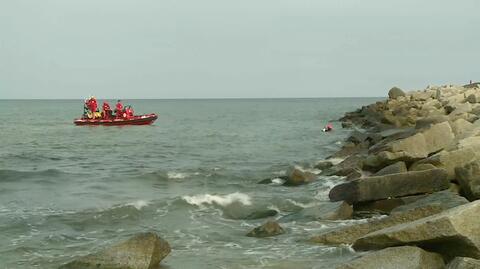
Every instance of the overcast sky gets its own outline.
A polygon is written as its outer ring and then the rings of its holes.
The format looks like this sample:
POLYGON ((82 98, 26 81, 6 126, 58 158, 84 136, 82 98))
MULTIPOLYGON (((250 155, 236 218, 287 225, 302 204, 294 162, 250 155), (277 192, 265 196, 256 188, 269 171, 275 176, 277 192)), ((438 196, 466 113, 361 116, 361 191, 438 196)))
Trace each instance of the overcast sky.
POLYGON ((364 0, 99 0, 0 0, 0 99, 19 98, 82 98, 91 94, 101 98, 224 98, 384 96, 390 87, 395 85, 405 89, 420 88, 448 83, 464 84, 471 80, 480 80, 480 0, 451 1, 431 0, 368 1, 364 0))

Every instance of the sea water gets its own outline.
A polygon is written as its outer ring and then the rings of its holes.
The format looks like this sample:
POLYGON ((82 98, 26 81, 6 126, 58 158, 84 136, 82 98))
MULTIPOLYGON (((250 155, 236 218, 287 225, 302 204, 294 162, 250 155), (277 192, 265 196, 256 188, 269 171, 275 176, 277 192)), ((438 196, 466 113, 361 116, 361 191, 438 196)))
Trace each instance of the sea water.
POLYGON ((151 126, 97 127, 73 125, 73 120, 83 112, 83 100, 0 100, 0 268, 55 268, 77 256, 85 255, 126 239, 138 232, 154 231, 170 243, 173 252, 162 262, 163 267, 176 269, 223 268, 331 268, 355 255, 348 246, 331 247, 308 243, 308 237, 356 221, 294 221, 282 224, 287 232, 283 235, 263 239, 246 237, 246 233, 266 220, 243 220, 247 213, 269 209, 280 211, 277 218, 313 205, 328 203, 328 190, 343 179, 335 177, 321 177, 314 183, 298 187, 283 187, 280 178, 267 185, 256 184, 262 179, 281 177, 290 166, 295 165, 307 169, 339 148, 349 131, 341 128, 339 123, 334 121, 335 131, 323 134, 322 129, 327 122, 340 118, 343 114, 375 101, 367 98, 342 98, 338 99, 271 99, 207 100, 126 100, 123 104, 131 104, 137 113, 158 113, 160 118, 151 126))

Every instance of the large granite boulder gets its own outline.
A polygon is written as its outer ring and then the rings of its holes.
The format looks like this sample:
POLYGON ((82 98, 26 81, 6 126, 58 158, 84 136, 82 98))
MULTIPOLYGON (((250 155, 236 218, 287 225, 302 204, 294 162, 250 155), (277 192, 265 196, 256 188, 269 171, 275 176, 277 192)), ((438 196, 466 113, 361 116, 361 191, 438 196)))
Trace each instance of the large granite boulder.
POLYGON ((423 164, 412 165, 409 169, 409 171, 422 171, 427 170, 434 169, 438 168, 435 165, 427 163, 423 164))
POLYGON ((477 96, 475 94, 472 94, 468 95, 466 99, 465 100, 465 101, 470 103, 473 104, 477 103, 477 96))
POLYGON ((473 151, 478 159, 480 159, 480 136, 473 136, 469 137, 459 140, 457 146, 460 149, 469 149, 473 151))
POLYGON ((369 167, 383 167, 398 161, 404 161, 410 163, 426 158, 431 154, 439 151, 451 145, 454 141, 454 135, 449 123, 447 122, 443 122, 434 125, 420 132, 405 138, 392 141, 386 144, 372 147, 370 151, 371 154, 365 159, 364 164, 369 167))
POLYGON ((419 101, 426 101, 430 99, 431 98, 435 97, 436 93, 436 92, 429 90, 425 91, 419 91, 411 92, 410 95, 412 100, 419 101))
POLYGON ((423 134, 426 143, 426 147, 428 154, 439 151, 452 144, 454 139, 454 135, 450 125, 448 122, 443 122, 431 126, 431 127, 424 131, 423 134))
POLYGON ((333 158, 334 159, 344 159, 347 157, 365 152, 368 148, 368 143, 364 142, 362 143, 356 144, 352 142, 346 142, 339 151, 336 152, 332 155, 328 157, 329 160, 333 158))
POLYGON ((467 204, 469 201, 463 197, 449 190, 444 191, 436 192, 432 194, 425 195, 413 201, 406 203, 395 208, 390 212, 393 214, 409 211, 413 209, 428 206, 437 206, 443 210, 445 210, 465 204, 467 204))
POLYGON ((468 121, 462 118, 460 118, 450 123, 453 132, 456 138, 461 137, 463 136, 461 135, 467 134, 473 130, 476 126, 468 121))
POLYGON ((363 155, 359 155, 355 154, 357 155, 352 155, 348 157, 338 164, 328 169, 325 170, 320 174, 330 176, 334 175, 339 176, 346 176, 357 170, 361 170, 363 166, 363 161, 364 157, 363 155))
POLYGON ((155 233, 148 232, 139 234, 122 243, 115 245, 97 253, 82 257, 60 267, 62 269, 147 269, 156 268, 159 264, 171 251, 169 244, 155 233))
POLYGON ((457 179, 460 185, 462 193, 471 201, 475 200, 480 199, 480 161, 476 161, 468 164, 462 167, 457 167, 455 170, 457 177, 457 179))
POLYGON ((377 176, 359 179, 338 185, 331 189, 329 195, 330 201, 346 201, 351 204, 357 202, 371 201, 385 199, 392 197, 400 197, 425 193, 430 193, 450 188, 449 182, 447 179, 447 172, 443 169, 433 169, 431 170, 417 171, 381 176, 377 176))
POLYGON ((394 87, 389 90, 388 95, 390 99, 397 99, 399 97, 404 96, 406 95, 404 91, 397 87, 394 87))
POLYGON ((434 115, 436 116, 431 116, 418 119, 416 122, 415 128, 418 129, 423 129, 431 126, 432 125, 448 121, 449 119, 449 117, 445 115, 434 115))
POLYGON ((338 163, 334 162, 334 160, 330 160, 326 159, 328 160, 322 160, 318 162, 314 166, 316 169, 323 170, 327 169, 338 163))
POLYGON ((448 264, 447 269, 480 269, 480 260, 466 257, 457 257, 454 259, 448 264))
POLYGON ((412 246, 403 246, 401 247, 393 247, 374 252, 369 253, 346 264, 335 267, 338 269, 371 269, 375 268, 388 269, 398 269, 402 268, 409 269, 440 269, 445 268, 445 265, 442 256, 438 254, 426 251, 420 248, 412 246))
POLYGON ((455 167, 461 167, 471 162, 476 159, 476 154, 472 149, 466 148, 461 148, 456 150, 448 151, 442 151, 427 158, 417 162, 412 165, 411 169, 415 169, 415 167, 421 164, 431 164, 436 167, 445 169, 447 172, 449 181, 456 178, 455 167))
POLYGON ((259 237, 257 238, 269 237, 279 235, 285 233, 285 231, 277 222, 273 221, 270 220, 260 226, 255 228, 248 233, 247 232, 247 236, 252 237, 259 237))
POLYGON ((413 202, 426 196, 425 194, 421 194, 423 195, 418 195, 395 198, 385 199, 373 201, 355 203, 353 204, 354 216, 361 216, 365 214, 368 215, 389 215, 392 211, 394 209, 400 206, 408 204, 413 202))
POLYGON ((451 119, 453 116, 456 116, 471 112, 472 110, 472 106, 471 104, 467 102, 468 103, 458 103, 454 104, 454 110, 448 114, 451 119))
POLYGON ((408 171, 405 163, 400 161, 393 164, 385 167, 383 168, 379 171, 374 174, 374 176, 380 176, 387 175, 391 174, 404 173, 408 171))
POLYGON ((338 220, 351 219, 353 211, 352 206, 342 201, 339 202, 325 203, 311 207, 305 208, 298 212, 287 215, 279 219, 279 222, 302 221, 327 220, 338 220))
POLYGON ((442 254, 447 260, 459 256, 480 258, 480 201, 476 201, 467 204, 452 208, 441 213, 408 223, 401 224, 374 232, 366 235, 356 240, 352 247, 356 250, 367 250, 380 249, 394 246, 411 245, 416 245, 421 247, 426 250, 436 252, 442 254))
POLYGON ((312 242, 329 245, 351 244, 361 237, 378 230, 404 223, 410 222, 416 220, 439 213, 443 210, 441 207, 434 205, 414 209, 407 212, 400 212, 385 218, 375 219, 370 219, 367 223, 356 224, 329 231, 313 237, 309 240, 312 242))
POLYGON ((406 212, 414 209, 429 206, 437 206, 443 210, 458 206, 469 202, 468 200, 461 196, 450 187, 449 189, 431 194, 426 194, 387 199, 367 202, 353 203, 354 215, 358 215, 360 213, 370 213, 370 215, 375 213, 384 215, 395 214, 402 212, 406 212))
POLYGON ((410 136, 406 138, 397 140, 390 143, 386 145, 385 151, 388 151, 393 153, 402 152, 407 156, 413 159, 419 159, 427 157, 429 153, 427 147, 426 141, 425 140, 425 136, 421 133, 417 133, 417 134, 410 136))
POLYGON ((317 176, 313 173, 306 171, 305 171, 298 167, 291 167, 287 172, 286 181, 282 184, 285 186, 296 186, 308 183, 316 179, 317 176))

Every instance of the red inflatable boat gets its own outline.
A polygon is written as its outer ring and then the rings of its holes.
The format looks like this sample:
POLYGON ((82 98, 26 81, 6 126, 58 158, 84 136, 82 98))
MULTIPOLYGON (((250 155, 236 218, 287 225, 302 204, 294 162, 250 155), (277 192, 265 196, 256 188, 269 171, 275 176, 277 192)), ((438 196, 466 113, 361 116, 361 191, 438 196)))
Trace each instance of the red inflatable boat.
POLYGON ((74 122, 75 125, 104 125, 109 126, 132 125, 149 125, 153 123, 158 117, 156 114, 152 113, 152 114, 141 115, 137 115, 129 118, 122 118, 100 119, 102 118, 95 119, 83 118, 75 119, 74 122))

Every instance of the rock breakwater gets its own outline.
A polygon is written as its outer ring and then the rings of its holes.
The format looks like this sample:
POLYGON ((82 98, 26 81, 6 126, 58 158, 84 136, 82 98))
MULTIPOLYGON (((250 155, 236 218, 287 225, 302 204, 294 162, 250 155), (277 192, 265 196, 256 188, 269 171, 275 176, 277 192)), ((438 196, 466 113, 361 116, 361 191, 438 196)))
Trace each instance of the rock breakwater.
MULTIPOLYGON (((337 160, 343 158, 342 162, 326 166, 328 159, 321 162, 325 175, 345 176, 347 181, 332 188, 329 195, 331 202, 344 201, 353 206, 355 216, 371 216, 379 213, 389 215, 385 218, 370 219, 367 223, 356 224, 313 236, 310 241, 326 245, 351 244, 356 251, 377 250, 338 268, 370 268, 374 264, 382 264, 386 258, 394 268, 404 262, 399 255, 398 260, 387 258, 393 253, 405 252, 406 257, 418 256, 422 263, 435 264, 435 268, 443 268, 467 259, 479 259, 480 235, 479 201, 480 177, 479 167, 480 157, 480 86, 448 86, 432 87, 419 91, 405 92, 397 87, 391 88, 387 99, 347 113, 341 118, 342 126, 355 129, 339 151, 331 156, 337 160)), ((412 268, 428 268, 418 262, 407 258, 411 262, 419 263, 412 268)))

